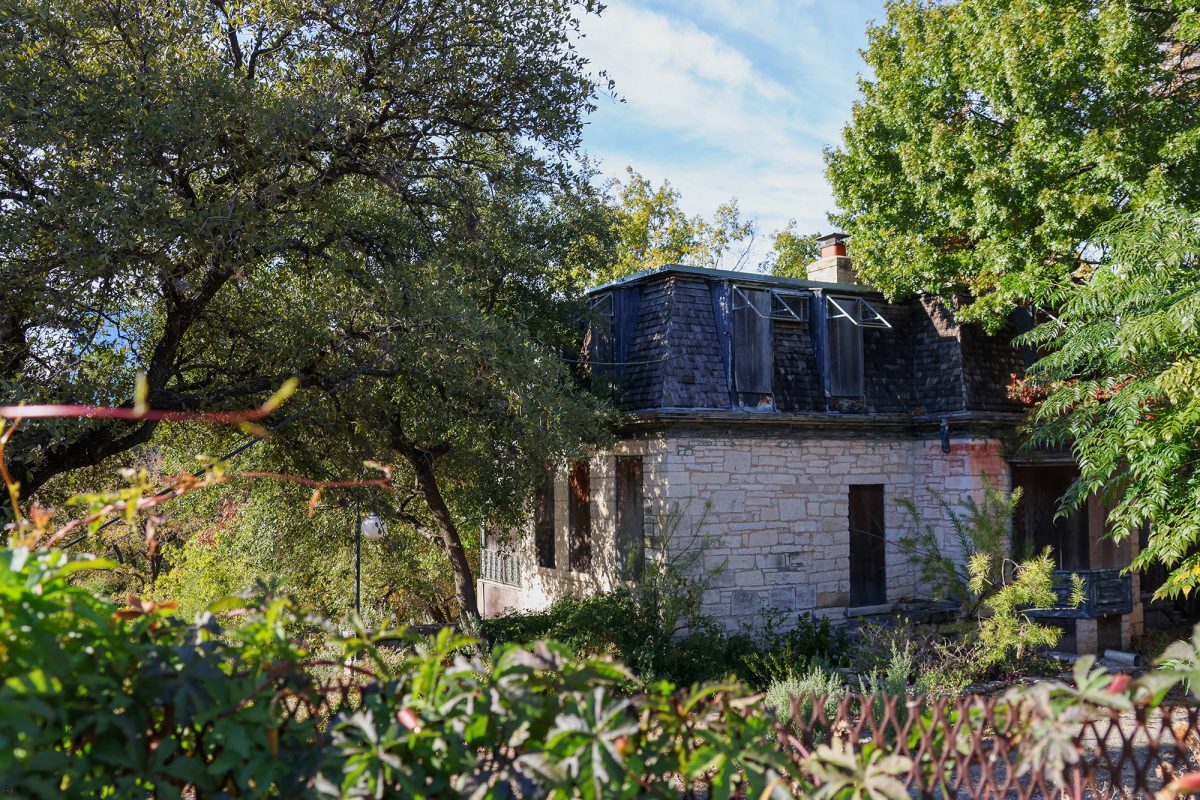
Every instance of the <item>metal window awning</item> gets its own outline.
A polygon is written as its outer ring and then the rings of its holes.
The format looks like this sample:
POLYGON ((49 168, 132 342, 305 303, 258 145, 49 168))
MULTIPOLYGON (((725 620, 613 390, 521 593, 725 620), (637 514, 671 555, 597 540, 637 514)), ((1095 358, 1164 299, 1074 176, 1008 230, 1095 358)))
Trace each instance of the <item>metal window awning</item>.
POLYGON ((893 327, 879 311, 865 299, 859 298, 835 297, 826 295, 826 299, 829 309, 829 319, 846 319, 857 327, 889 329, 893 327), (857 313, 852 313, 846 306, 857 307, 857 313))
POLYGON ((733 285, 733 310, 749 309, 762 318, 788 322, 808 322, 808 301, 812 295, 807 292, 780 290, 772 288, 755 289, 733 285), (771 299, 771 307, 769 313, 765 314, 760 311, 745 293, 746 291, 767 292, 771 299))
POLYGON ((611 292, 594 298, 589 301, 589 308, 596 313, 607 316, 614 316, 614 300, 611 292))

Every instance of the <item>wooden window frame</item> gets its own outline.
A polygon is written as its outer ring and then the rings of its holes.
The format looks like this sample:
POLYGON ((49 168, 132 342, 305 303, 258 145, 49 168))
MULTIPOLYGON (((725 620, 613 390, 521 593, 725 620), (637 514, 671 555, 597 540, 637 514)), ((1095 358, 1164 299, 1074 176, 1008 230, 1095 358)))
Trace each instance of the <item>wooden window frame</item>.
MULTIPOLYGON (((828 394, 832 397, 847 397, 856 398, 865 396, 865 359, 862 326, 853 320, 859 314, 857 298, 841 298, 842 304, 836 304, 839 314, 826 317, 824 338, 826 385, 828 394)), ((833 304, 836 299, 827 297, 828 303, 833 304)))

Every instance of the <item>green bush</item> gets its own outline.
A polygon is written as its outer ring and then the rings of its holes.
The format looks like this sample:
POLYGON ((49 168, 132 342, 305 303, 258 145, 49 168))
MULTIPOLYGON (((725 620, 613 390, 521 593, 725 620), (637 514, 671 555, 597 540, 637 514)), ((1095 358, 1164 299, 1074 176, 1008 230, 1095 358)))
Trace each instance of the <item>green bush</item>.
MULTIPOLYGON (((253 603, 229 598, 190 624, 137 597, 125 609, 69 583, 81 571, 104 568, 105 562, 16 547, 0 552, 0 795, 20 797, 200 798, 439 797, 678 798, 681 788, 701 782, 710 797, 812 797, 814 776, 822 777, 821 795, 869 796, 889 743, 852 752, 821 747, 806 753, 787 745, 771 707, 795 727, 791 697, 813 702, 846 695, 837 673, 816 667, 772 686, 764 703, 729 686, 713 685, 681 691, 664 681, 639 694, 624 691, 632 675, 608 659, 576 659, 560 644, 499 645, 486 663, 470 658, 476 641, 445 630, 428 642, 403 631, 335 637, 324 621, 304 616, 288 599, 269 598, 253 603), (319 670, 351 675, 361 689, 335 712, 321 713, 319 670), (293 637, 297 629, 324 630, 359 667, 343 671, 341 661, 321 661, 293 637), (385 636, 407 643, 400 651, 383 651, 378 643, 385 636), (319 710, 288 720, 289 713, 306 705, 319 710)), ((1037 768, 1061 771, 1077 730, 1060 725, 1080 705, 1130 712, 1136 702, 1158 703, 1179 681, 1196 681, 1200 627, 1194 640, 1168 649, 1166 667, 1139 680, 1106 675, 1081 658, 1073 687, 1049 681, 1012 691, 1002 700, 1024 727, 1021 740, 1035 743, 1027 758, 1037 768)), ((919 724, 947 748, 961 745, 924 710, 919 724)), ((894 764, 887 774, 902 777, 911 765, 894 764)))
POLYGON ((773 711, 784 725, 793 728, 812 717, 814 698, 825 698, 824 711, 827 720, 833 720, 840 699, 846 695, 848 690, 845 681, 840 674, 819 664, 814 664, 801 674, 792 674, 772 682, 765 693, 764 705, 773 711), (799 700, 799 716, 795 715, 795 700, 799 700))
POLYGON ((274 597, 260 604, 228 599, 190 624, 136 597, 126 609, 68 583, 73 573, 110 566, 101 560, 69 560, 62 552, 9 548, 0 555, 0 795, 134 798, 229 797, 585 797, 678 796, 678 780, 707 779, 733 793, 759 797, 781 778, 799 780, 798 766, 772 742, 773 720, 727 686, 679 692, 667 682, 632 697, 620 687, 631 679, 624 667, 604 659, 572 659, 560 644, 541 642, 528 649, 510 644, 495 648, 488 664, 464 658, 475 642, 446 630, 429 643, 400 631, 381 634, 409 642, 408 650, 387 654, 366 634, 338 639, 324 622, 300 615, 291 601, 274 597), (289 709, 321 699, 315 669, 342 668, 339 662, 321 662, 291 637, 297 627, 320 627, 372 672, 358 675, 364 687, 353 708, 328 719, 300 714, 300 721, 286 720, 289 709), (232 611, 236 624, 221 626, 215 614, 232 611))
POLYGON ((844 632, 832 628, 828 620, 817 620, 807 614, 800 614, 794 628, 781 632, 773 625, 760 637, 747 633, 729 634, 712 619, 696 614, 682 633, 673 632, 634 593, 623 590, 589 598, 564 597, 544 611, 514 613, 481 622, 481 633, 492 646, 510 642, 527 644, 544 639, 557 640, 581 656, 612 655, 628 665, 642 682, 668 680, 679 685, 736 677, 754 689, 765 690, 773 681, 801 671, 814 662, 844 664, 848 647, 844 632))
POLYGON ((764 635, 757 639, 751 639, 751 645, 739 656, 736 671, 738 677, 756 689, 765 690, 773 683, 804 671, 812 664, 846 666, 849 662, 849 644, 844 629, 833 627, 828 619, 818 619, 806 612, 797 616, 795 627, 780 632, 776 621, 772 621, 764 635))
MULTIPOLYGON (((937 599, 951 598, 959 603, 959 620, 974 624, 961 626, 962 645, 943 638, 932 639, 921 659, 925 672, 920 685, 935 687, 935 693, 955 693, 973 682, 991 676, 1019 675, 1037 649, 1054 647, 1061 635, 1055 627, 1038 623, 1027 610, 1055 606, 1060 602, 1053 588, 1054 564, 1049 546, 1040 554, 1017 554, 1021 561, 1013 560, 1008 552, 1015 510, 1022 494, 1019 488, 1007 493, 985 479, 982 502, 968 496, 955 507, 937 492, 933 492, 954 533, 961 554, 953 558, 943 554, 936 530, 923 520, 915 503, 903 499, 896 501, 911 515, 914 531, 897 539, 909 561, 920 569, 922 581, 931 586, 937 599)), ((1083 601, 1083 580, 1076 574, 1068 602, 1072 608, 1083 601)))
MULTIPOLYGON (((70 584, 67 578, 81 571, 114 566, 101 560, 69 560, 63 552, 11 548, 0 552, 0 789, 23 796, 176 797, 186 788, 197 796, 292 794, 314 775, 313 752, 320 752, 313 720, 281 729, 278 699, 287 694, 304 695, 314 692, 315 680, 297 667, 308 654, 284 629, 285 620, 296 620, 295 610, 286 599, 271 599, 240 618, 237 628, 223 628, 212 613, 203 613, 192 625, 135 596, 126 609, 70 584)), ((228 611, 248 604, 230 599, 217 608, 228 611)))
POLYGON ((624 662, 642 682, 666 680, 681 685, 724 678, 733 672, 731 661, 743 642, 732 640, 710 620, 699 618, 682 634, 673 634, 629 592, 623 590, 593 597, 564 597, 544 611, 510 614, 481 622, 481 634, 493 646, 509 643, 529 644, 544 639, 557 640, 579 656, 611 656, 624 662))

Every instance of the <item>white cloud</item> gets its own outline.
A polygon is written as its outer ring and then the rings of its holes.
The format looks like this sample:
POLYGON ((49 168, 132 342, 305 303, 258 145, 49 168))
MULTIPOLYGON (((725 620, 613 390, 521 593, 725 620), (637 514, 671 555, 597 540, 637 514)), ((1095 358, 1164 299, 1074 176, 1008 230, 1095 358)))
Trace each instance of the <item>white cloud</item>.
POLYGON ((764 235, 796 218, 801 231, 827 230, 825 214, 833 208, 820 148, 838 138, 853 96, 855 73, 861 66, 854 47, 866 18, 840 22, 838 37, 821 32, 831 24, 815 3, 799 0, 697 0, 680 13, 650 9, 629 0, 614 0, 600 18, 588 18, 580 47, 598 69, 607 69, 625 103, 603 104, 584 139, 607 173, 619 176, 627 163, 656 182, 666 177, 681 191, 687 212, 709 214, 721 202, 736 196, 745 215, 758 219, 764 235))

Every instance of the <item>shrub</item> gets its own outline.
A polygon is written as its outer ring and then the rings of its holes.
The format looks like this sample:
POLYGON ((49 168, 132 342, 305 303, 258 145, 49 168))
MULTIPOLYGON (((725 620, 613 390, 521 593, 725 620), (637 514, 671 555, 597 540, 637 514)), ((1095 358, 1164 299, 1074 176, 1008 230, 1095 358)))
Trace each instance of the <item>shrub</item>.
MULTIPOLYGON (((934 494, 949 520, 962 553, 960 559, 943 555, 935 530, 923 521, 914 503, 906 500, 897 501, 912 515, 915 532, 900 538, 899 543, 909 552, 908 560, 920 568, 922 579, 933 587, 935 597, 949 597, 959 602, 961 619, 975 621, 974 627, 965 631, 967 647, 954 647, 940 641, 931 651, 930 675, 922 682, 925 686, 936 679, 938 685, 963 687, 993 671, 1017 672, 1036 648, 1056 645, 1061 633, 1055 628, 1037 623, 1027 612, 1031 608, 1047 608, 1060 602, 1053 588, 1054 565, 1050 549, 1017 562, 1008 557, 1013 515, 1021 495, 1019 489, 1007 494, 985 481, 982 502, 968 496, 956 509, 942 497, 934 494)), ((1083 579, 1074 575, 1069 603, 1073 607, 1083 601, 1083 579)))
MULTIPOLYGON (((304 616, 284 597, 250 603, 230 598, 187 625, 165 608, 134 598, 125 609, 69 584, 70 576, 107 565, 96 559, 69 560, 62 552, 9 548, 0 559, 0 794, 22 797, 279 797, 313 800, 318 797, 674 797, 697 781, 716 797, 871 796, 881 777, 904 777, 909 766, 884 763, 894 740, 847 749, 793 747, 766 709, 773 708, 795 728, 816 700, 845 696, 846 686, 836 673, 816 666, 772 686, 765 703, 722 685, 681 690, 665 682, 632 696, 618 690, 631 673, 607 659, 573 659, 562 645, 543 641, 528 648, 507 644, 493 650, 488 664, 467 657, 476 643, 447 629, 426 641, 402 631, 335 637, 343 656, 355 656, 372 670, 353 669, 359 691, 328 714, 313 669, 334 666, 317 660, 291 635, 297 625, 329 629, 328 623, 304 616), (384 635, 400 639, 407 647, 388 654, 377 643, 384 635), (223 611, 238 611, 227 627, 215 619, 223 611), (300 703, 317 712, 286 719, 300 703)), ((1137 701, 1156 705, 1180 681, 1194 679, 1200 652, 1200 627, 1193 641, 1169 648, 1164 668, 1140 680, 1106 675, 1085 658, 1076 663, 1075 687, 1050 681, 1010 691, 1002 700, 1019 741, 1031 743, 1022 762, 1060 776, 1074 754, 1079 722, 1092 709, 1132 712, 1137 701)), ((961 747, 979 720, 960 728, 922 710, 919 727, 941 748, 961 747)), ((814 741, 836 744, 827 725, 814 741)))
POLYGON ((749 633, 729 634, 715 621, 700 614, 690 619, 690 625, 681 633, 672 632, 653 611, 640 604, 636 593, 623 590, 587 598, 563 597, 545 611, 513 613, 481 622, 481 634, 493 647, 508 642, 528 644, 544 639, 557 640, 580 656, 610 655, 624 662, 643 683, 664 679, 680 685, 737 677, 752 688, 764 690, 774 681, 802 671, 815 662, 831 664, 845 663, 848 646, 844 632, 833 628, 828 620, 816 620, 810 615, 801 613, 794 628, 784 632, 772 628, 758 638, 749 633))
POLYGON ((791 675, 772 682, 767 691, 763 702, 765 706, 773 711, 784 725, 794 728, 812 716, 814 698, 825 698, 824 712, 827 719, 831 721, 836 713, 839 700, 847 694, 847 686, 841 675, 830 668, 814 663, 805 672, 791 675), (799 716, 795 714, 799 705, 799 716))
MULTIPOLYGON (((286 633, 284 622, 297 616, 288 599, 270 598, 241 617, 237 628, 224 628, 210 612, 187 625, 164 608, 132 596, 125 609, 70 584, 67 579, 78 572, 114 566, 97 558, 69 560, 63 552, 14 548, 0 551, 0 763, 0 788, 22 796, 177 796, 185 788, 198 796, 292 794, 311 777, 317 732, 312 721, 281 728, 278 700, 287 693, 301 695, 314 690, 313 678, 297 668, 308 652, 286 633)), ((230 598, 219 609, 248 606, 230 598)))
POLYGON ((892 642, 890 657, 883 671, 869 674, 859 679, 859 686, 861 694, 883 694, 904 696, 909 693, 910 681, 916 671, 916 661, 914 647, 910 642, 892 642))
POLYGON ((772 683, 804 671, 813 663, 840 666, 848 665, 849 644, 844 629, 833 627, 827 618, 818 619, 806 612, 797 616, 795 627, 789 630, 779 632, 774 625, 770 625, 765 635, 759 640, 751 639, 752 644, 737 661, 736 670, 738 677, 754 688, 764 690, 772 683))
POLYGON ((332 626, 303 616, 287 598, 269 598, 259 605, 230 598, 189 626, 162 607, 134 598, 126 609, 69 584, 71 574, 109 566, 100 560, 69 560, 62 552, 11 548, 0 555, 0 794, 17 796, 178 797, 550 796, 581 797, 678 796, 678 780, 709 780, 736 796, 761 796, 781 779, 800 780, 799 766, 771 741, 774 719, 757 711, 730 686, 681 691, 664 682, 645 694, 628 696, 616 689, 631 677, 622 666, 604 659, 572 659, 560 644, 541 642, 530 648, 501 644, 487 663, 466 660, 474 641, 446 630, 427 642, 401 631, 384 633, 409 643, 407 650, 387 656, 364 632, 336 642, 373 669, 358 678, 362 688, 353 707, 328 718, 301 714, 299 721, 287 721, 287 710, 301 703, 320 709, 321 687, 311 670, 333 665, 316 660, 290 636, 296 625, 332 626), (214 614, 237 610, 236 625, 221 626, 214 614))
POLYGON ((944 555, 935 529, 924 521, 915 503, 902 498, 895 501, 911 516, 914 531, 899 538, 897 543, 908 553, 907 560, 920 570, 921 580, 932 588, 935 599, 949 599, 960 603, 960 615, 965 618, 976 615, 989 588, 1003 582, 1003 569, 1012 537, 1012 519, 1023 492, 1019 487, 1010 493, 996 488, 988 477, 984 476, 984 488, 981 502, 968 495, 955 506, 939 493, 931 492, 950 525, 960 552, 957 558, 944 555), (982 570, 988 579, 986 587, 977 590, 972 588, 973 574, 982 570))

